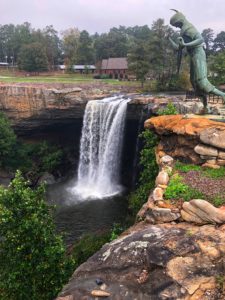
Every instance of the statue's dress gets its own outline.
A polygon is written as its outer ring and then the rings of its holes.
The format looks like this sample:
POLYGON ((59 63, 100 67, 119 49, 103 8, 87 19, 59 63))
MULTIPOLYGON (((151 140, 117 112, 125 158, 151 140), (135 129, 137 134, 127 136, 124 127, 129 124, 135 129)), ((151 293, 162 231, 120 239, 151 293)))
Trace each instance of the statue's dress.
MULTIPOLYGON (((187 47, 187 51, 190 57, 190 79, 193 86, 198 95, 203 95, 209 93, 215 88, 208 80, 207 77, 207 67, 206 56, 205 52, 203 48, 203 44, 201 43, 200 45, 187 47)), ((182 36, 185 43, 189 43, 199 38, 201 38, 201 36, 196 29, 192 26, 188 27, 190 28, 185 28, 181 30, 181 36, 182 36)))

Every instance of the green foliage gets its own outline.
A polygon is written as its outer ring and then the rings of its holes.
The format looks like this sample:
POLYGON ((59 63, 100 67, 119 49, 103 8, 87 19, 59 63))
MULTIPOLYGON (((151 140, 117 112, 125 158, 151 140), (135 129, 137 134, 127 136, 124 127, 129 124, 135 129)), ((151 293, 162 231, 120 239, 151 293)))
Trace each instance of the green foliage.
POLYGON ((212 58, 211 66, 210 70, 211 69, 216 76, 213 77, 215 83, 217 84, 221 84, 225 82, 225 50, 223 50, 223 51, 217 54, 212 58))
POLYGON ((12 128, 11 127, 9 122, 7 118, 0 112, 0 166, 4 166, 7 165, 8 158, 12 156, 13 156, 13 149, 15 145, 16 141, 16 137, 12 128))
POLYGON ((188 173, 190 171, 200 171, 202 170, 201 166, 194 165, 190 164, 185 164, 178 161, 177 161, 175 165, 175 169, 185 173, 188 173))
POLYGON ((86 261, 86 260, 100 249, 105 243, 109 242, 110 238, 110 232, 99 235, 95 234, 85 234, 83 237, 82 236, 78 242, 76 242, 73 248, 72 256, 75 262, 75 268, 76 268, 81 264, 86 261))
POLYGON ((112 228, 110 237, 110 241, 112 241, 118 238, 118 237, 125 229, 121 224, 117 223, 115 224, 114 224, 113 228, 112 228))
POLYGON ((220 178, 224 178, 225 176, 225 167, 221 167, 218 169, 206 168, 203 170, 203 174, 208 177, 216 179, 220 178))
POLYGON ((35 42, 28 45, 25 45, 21 48, 18 59, 18 66, 20 70, 24 70, 30 72, 35 72, 46 71, 48 67, 48 62, 46 52, 41 43, 39 43, 35 42))
POLYGON ((214 206, 219 207, 223 205, 225 205, 225 196, 218 195, 216 196, 212 199, 211 198, 211 202, 212 202, 214 206))
POLYGON ((137 81, 138 79, 141 83, 143 88, 143 84, 145 80, 145 78, 148 72, 150 67, 149 62, 148 52, 144 43, 139 42, 138 44, 133 47, 128 56, 128 62, 129 70, 130 70, 136 75, 137 81))
POLYGON ((73 261, 65 256, 65 249, 61 237, 56 235, 54 223, 47 204, 44 198, 44 190, 43 186, 35 190, 30 189, 18 171, 15 178, 12 182, 8 189, 0 188, 0 234, 1 238, 0 243, 0 298, 4 300, 8 299, 19 300, 29 299, 36 300, 42 299, 51 300, 55 297, 62 287, 67 281, 74 267, 73 261))
POLYGON ((139 186, 136 191, 130 194, 128 198, 129 206, 134 216, 141 207, 147 200, 149 194, 151 190, 154 186, 155 179, 157 175, 158 171, 158 166, 156 162, 155 155, 155 147, 158 140, 155 134, 149 130, 145 130, 141 135, 144 141, 144 146, 141 152, 140 162, 142 169, 140 176, 139 182, 139 186))
POLYGON ((176 174, 174 174, 171 178, 168 186, 165 192, 165 198, 168 199, 182 199, 186 201, 188 201, 195 198, 202 198, 203 196, 203 194, 199 191, 195 189, 191 188, 187 185, 183 183, 183 179, 180 175, 176 174))
POLYGON ((178 112, 175 106, 171 101, 170 103, 168 103, 166 107, 163 109, 159 109, 157 113, 159 114, 157 115, 174 115, 178 114, 178 112))
POLYGON ((62 161, 63 157, 63 151, 54 145, 49 144, 45 141, 40 143, 33 144, 23 143, 18 141, 15 146, 14 151, 14 155, 8 159, 8 164, 7 166, 13 170, 20 169, 24 174, 30 172, 28 173, 32 176, 31 180, 34 179, 34 180, 44 172, 52 172, 57 169, 60 165, 62 161))

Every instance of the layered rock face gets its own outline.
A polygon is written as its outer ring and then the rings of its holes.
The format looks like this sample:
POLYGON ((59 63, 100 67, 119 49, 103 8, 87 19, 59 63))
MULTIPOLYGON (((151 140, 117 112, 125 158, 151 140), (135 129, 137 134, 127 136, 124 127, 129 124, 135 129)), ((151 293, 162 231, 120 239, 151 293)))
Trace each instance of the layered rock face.
POLYGON ((175 158, 183 160, 183 161, 198 164, 204 164, 210 167, 225 166, 225 123, 210 120, 202 117, 194 118, 189 118, 179 115, 171 116, 162 116, 149 119, 145 123, 145 127, 154 130, 159 135, 161 140, 157 149, 158 156, 163 156, 165 153, 175 158))
POLYGON ((169 224, 155 225, 148 225, 141 223, 130 229, 127 234, 111 243, 106 245, 86 262, 77 269, 69 283, 64 289, 57 300, 93 299, 92 295, 100 295, 102 291, 108 294, 108 299, 124 300, 128 299, 157 300, 163 300, 167 299, 174 300, 197 300, 224 299, 225 295, 218 278, 223 278, 224 272, 225 238, 225 229, 208 225, 199 227, 185 223, 174 225, 169 224))
MULTIPOLYGON (((72 123, 77 120, 81 121, 82 120, 86 104, 90 100, 98 100, 116 93, 126 93, 127 91, 120 88, 113 90, 112 86, 87 85, 81 87, 76 87, 56 88, 43 85, 40 86, 36 85, 27 85, 27 86, 11 84, 12 85, 0 85, 0 110, 6 113, 10 119, 14 127, 17 131, 22 133, 31 131, 34 129, 40 129, 57 124, 65 124, 72 123)), ((129 107, 128 112, 128 119, 133 120, 139 120, 143 105, 147 104, 140 101, 136 104, 135 100, 129 107)))
POLYGON ((49 125, 53 125, 59 121, 64 122, 68 121, 71 119, 82 119, 85 107, 88 100, 95 99, 100 99, 107 95, 95 89, 86 89, 84 90, 78 87, 72 88, 59 89, 39 87, 8 85, 2 85, 0 88, 0 110, 4 111, 8 116, 17 130, 31 130, 34 128, 40 128, 49 125))

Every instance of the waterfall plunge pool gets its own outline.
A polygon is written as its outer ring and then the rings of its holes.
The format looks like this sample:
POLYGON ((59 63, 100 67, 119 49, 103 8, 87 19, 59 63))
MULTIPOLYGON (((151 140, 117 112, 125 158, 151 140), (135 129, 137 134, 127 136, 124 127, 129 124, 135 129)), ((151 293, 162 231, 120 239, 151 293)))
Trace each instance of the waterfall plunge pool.
POLYGON ((49 186, 47 192, 49 203, 56 206, 55 213, 55 221, 58 232, 63 235, 67 245, 71 245, 81 236, 86 233, 100 233, 111 229, 115 223, 119 223, 123 222, 127 213, 127 202, 125 193, 101 199, 93 197, 85 200, 77 194, 70 192, 74 184, 74 179, 69 179, 62 182, 49 186))

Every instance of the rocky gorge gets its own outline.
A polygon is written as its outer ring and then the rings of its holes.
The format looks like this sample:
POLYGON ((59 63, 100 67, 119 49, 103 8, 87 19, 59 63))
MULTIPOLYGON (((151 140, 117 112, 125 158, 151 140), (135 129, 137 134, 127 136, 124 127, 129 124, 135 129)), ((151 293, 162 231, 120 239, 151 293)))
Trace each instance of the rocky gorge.
POLYGON ((75 271, 69 283, 64 288, 56 300, 93 299, 100 299, 104 296, 108 299, 153 299, 162 300, 166 299, 197 300, 222 300, 225 296, 224 282, 225 232, 225 211, 224 206, 216 208, 205 199, 194 199, 179 206, 175 207, 164 200, 164 193, 168 186, 174 165, 174 159, 186 160, 194 164, 198 164, 208 168, 218 168, 223 167, 221 160, 223 161, 225 124, 202 118, 189 118, 183 115, 165 116, 151 118, 145 122, 145 127, 155 131, 161 140, 155 152, 160 171, 155 182, 155 188, 150 194, 147 201, 139 212, 136 224, 123 233, 119 238, 103 246, 101 250, 90 258, 75 271))
MULTIPOLYGON (((133 157, 134 153, 130 153, 130 144, 135 144, 138 133, 138 125, 142 119, 156 114, 159 108, 163 107, 170 101, 174 102, 177 109, 185 115, 152 117, 145 122, 145 128, 152 130, 158 135, 160 141, 156 149, 156 159, 160 170, 155 183, 155 187, 137 216, 137 222, 117 239, 103 246, 103 248, 90 258, 75 271, 70 281, 59 295, 57 300, 98 299, 105 297, 109 299, 146 299, 195 300, 200 299, 211 300, 224 299, 225 295, 224 283, 225 263, 225 210, 223 206, 216 208, 205 199, 192 199, 177 207, 165 201, 164 195, 170 181, 175 160, 215 169, 223 168, 225 164, 225 124, 197 116, 193 117, 186 114, 201 111, 201 103, 182 103, 175 95, 170 98, 137 94, 133 91, 120 89, 120 93, 124 92, 133 99, 128 103, 124 158, 128 166, 131 162, 129 155, 133 157)), ((1 85, 0 90, 0 107, 10 119, 17 133, 27 139, 35 139, 37 135, 60 139, 63 146, 68 141, 79 145, 80 134, 84 109, 88 100, 94 99, 99 100, 116 92, 112 87, 70 87, 66 86, 58 87, 47 87, 15 85, 1 85)), ((124 174, 129 178, 127 169, 124 174)))

